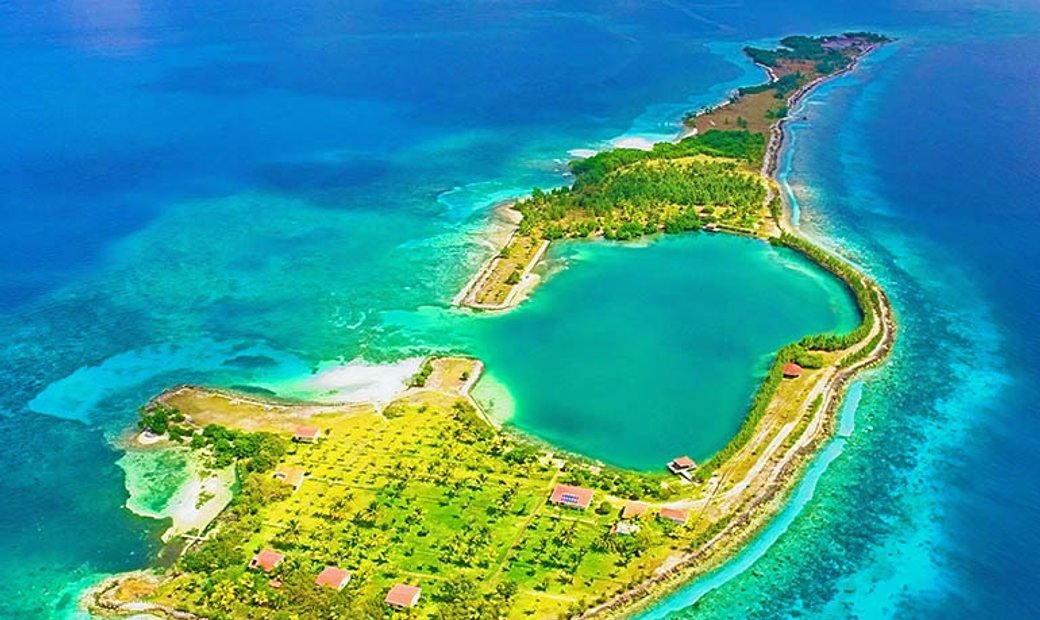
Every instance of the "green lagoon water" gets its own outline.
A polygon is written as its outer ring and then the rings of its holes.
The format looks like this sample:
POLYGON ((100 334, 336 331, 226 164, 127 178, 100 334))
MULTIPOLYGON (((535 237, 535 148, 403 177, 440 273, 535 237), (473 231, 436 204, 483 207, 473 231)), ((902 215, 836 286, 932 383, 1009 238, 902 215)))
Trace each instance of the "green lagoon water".
POLYGON ((739 428, 750 400, 777 349, 809 333, 850 329, 858 323, 859 313, 844 284, 795 253, 757 240, 723 235, 693 234, 662 237, 647 243, 570 242, 554 245, 549 255, 547 280, 517 310, 495 316, 431 310, 397 320, 417 342, 441 342, 452 350, 477 355, 488 369, 475 394, 497 417, 554 445, 619 466, 654 470, 681 453, 703 460, 722 447, 739 428))

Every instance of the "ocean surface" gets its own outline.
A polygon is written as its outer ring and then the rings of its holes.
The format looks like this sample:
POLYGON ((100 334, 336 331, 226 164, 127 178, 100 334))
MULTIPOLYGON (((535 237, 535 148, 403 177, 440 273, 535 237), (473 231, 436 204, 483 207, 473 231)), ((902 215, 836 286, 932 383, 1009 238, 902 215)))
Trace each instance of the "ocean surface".
POLYGON ((903 328, 892 360, 863 379, 860 401, 842 414, 845 433, 822 454, 785 512, 743 559, 657 607, 657 616, 1027 617, 1040 615, 1033 580, 1040 573, 1037 312, 1040 303, 1034 198, 1040 186, 1037 11, 1027 3, 917 2, 691 4, 266 2, 13 2, 0 3, 0 216, 0 444, 3 554, 0 558, 0 617, 63 618, 76 615, 78 592, 101 576, 146 565, 155 558, 163 523, 130 513, 118 444, 146 397, 176 382, 281 386, 353 360, 392 362, 431 351, 465 351, 488 359, 487 398, 518 427, 571 449, 633 467, 651 467, 681 446, 703 455, 725 442, 774 348, 805 331, 839 329, 854 319, 841 286, 796 258, 747 240, 701 235, 653 240, 638 248, 591 242, 558 247, 545 286, 516 313, 486 320, 452 312, 447 303, 489 252, 490 205, 537 187, 563 184, 570 150, 605 148, 617 139, 667 139, 685 111, 721 100, 732 87, 762 78, 739 52, 748 41, 766 45, 789 33, 873 28, 901 37, 857 72, 822 89, 803 104, 783 166, 804 227, 874 274, 891 294, 903 328), (652 424, 631 426, 633 405, 643 393, 652 424), (659 430, 677 426, 686 434, 662 440, 659 430), (610 384, 617 392, 584 394, 585 388, 610 384), (635 438, 619 447, 619 428, 635 438), (646 363, 655 350, 661 373, 646 363), (735 337, 719 343, 719 326, 735 337))

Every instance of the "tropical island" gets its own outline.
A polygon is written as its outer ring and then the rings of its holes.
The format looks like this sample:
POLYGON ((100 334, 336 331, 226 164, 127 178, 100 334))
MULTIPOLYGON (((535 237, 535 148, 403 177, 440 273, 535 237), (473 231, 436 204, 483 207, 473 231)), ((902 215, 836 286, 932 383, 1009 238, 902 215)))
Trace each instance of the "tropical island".
POLYGON ((796 233, 773 177, 788 111, 817 83, 851 69, 861 57, 889 40, 869 32, 784 39, 779 50, 745 50, 770 75, 767 83, 740 89, 724 104, 687 116, 682 139, 643 149, 612 149, 572 163, 573 185, 546 191, 537 189, 511 206, 522 216, 512 237, 466 286, 455 301, 476 310, 507 310, 532 293, 538 278, 532 273, 551 242, 597 236, 622 241, 648 235, 701 231, 746 235, 798 251, 845 282, 858 304, 862 320, 851 332, 808 335, 778 351, 739 430, 726 446, 702 464, 678 454, 654 473, 627 471, 562 452, 495 423, 469 395, 484 368, 479 360, 463 357, 430 357, 390 402, 346 406, 283 402, 269 397, 193 386, 176 386, 142 407, 138 443, 191 454, 202 480, 223 476, 234 480, 234 492, 220 498, 200 485, 195 507, 211 506, 214 517, 169 532, 172 555, 164 568, 117 576, 89 593, 91 610, 112 615, 148 614, 171 618, 380 618, 394 614, 426 618, 587 618, 620 615, 717 564, 742 547, 781 505, 805 463, 830 435, 845 386, 857 373, 885 358, 895 337, 895 322, 883 291, 856 268, 796 233))

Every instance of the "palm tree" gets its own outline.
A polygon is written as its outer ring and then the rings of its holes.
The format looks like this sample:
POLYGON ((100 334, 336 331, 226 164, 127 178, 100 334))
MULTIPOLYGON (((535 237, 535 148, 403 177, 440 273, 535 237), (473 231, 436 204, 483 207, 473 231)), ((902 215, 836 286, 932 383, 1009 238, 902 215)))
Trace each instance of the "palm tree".
POLYGON ((575 529, 575 525, 572 521, 559 535, 559 539, 561 543, 565 545, 569 545, 573 543, 575 539, 576 534, 575 529))
POLYGON ((330 507, 329 516, 332 517, 341 516, 349 506, 350 501, 346 495, 337 498, 330 507))
POLYGON ((283 530, 287 538, 294 543, 297 542, 301 533, 301 525, 298 519, 294 518, 287 521, 283 530))

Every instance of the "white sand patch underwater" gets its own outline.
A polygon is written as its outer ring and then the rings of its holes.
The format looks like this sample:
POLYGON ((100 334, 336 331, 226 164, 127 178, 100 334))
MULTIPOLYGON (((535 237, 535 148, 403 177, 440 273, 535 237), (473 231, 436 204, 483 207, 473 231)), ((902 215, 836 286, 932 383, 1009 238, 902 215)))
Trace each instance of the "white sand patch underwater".
POLYGON ((389 364, 372 364, 358 359, 345 364, 326 367, 307 377, 291 379, 278 385, 267 385, 280 395, 303 400, 310 400, 328 403, 343 403, 366 402, 377 404, 386 404, 395 398, 407 385, 408 380, 419 371, 423 361, 422 357, 413 357, 389 364))

